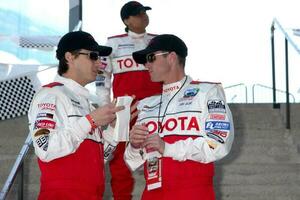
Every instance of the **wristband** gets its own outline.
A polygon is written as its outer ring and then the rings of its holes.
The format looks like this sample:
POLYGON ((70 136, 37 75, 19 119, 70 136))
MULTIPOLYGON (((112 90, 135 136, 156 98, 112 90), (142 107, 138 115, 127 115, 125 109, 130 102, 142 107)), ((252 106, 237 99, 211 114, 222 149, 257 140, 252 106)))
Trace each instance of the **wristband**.
POLYGON ((90 124, 92 128, 92 129, 96 129, 97 127, 97 125, 96 125, 94 120, 93 119, 89 113, 87 116, 86 114, 86 117, 90 124))

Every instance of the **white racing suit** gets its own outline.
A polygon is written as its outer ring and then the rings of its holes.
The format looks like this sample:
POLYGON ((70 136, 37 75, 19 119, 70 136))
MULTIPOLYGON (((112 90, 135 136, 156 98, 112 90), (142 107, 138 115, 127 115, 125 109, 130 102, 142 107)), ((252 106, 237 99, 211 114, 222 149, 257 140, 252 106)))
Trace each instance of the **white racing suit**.
MULTIPOLYGON (((57 75, 54 82, 43 87, 35 96, 31 104, 30 109, 28 114, 30 130, 41 173, 41 183, 39 199, 102 199, 104 188, 104 170, 103 141, 102 132, 100 127, 93 129, 90 122, 85 116, 95 109, 88 101, 89 91, 74 81, 57 75)), ((112 128, 109 127, 105 132, 113 134, 112 128)))
MULTIPOLYGON (((234 139, 234 129, 231 111, 226 103, 224 91, 220 84, 193 81, 187 76, 178 82, 163 86, 163 94, 147 98, 139 102, 138 109, 140 112, 137 120, 137 124, 143 124, 147 126, 150 134, 159 134, 165 143, 165 149, 161 159, 161 187, 150 191, 145 188, 142 199, 194 199, 211 200, 215 198, 213 189, 214 161, 221 159, 229 153, 234 139)), ((145 150, 137 149, 128 144, 125 153, 125 160, 132 170, 136 169, 144 163, 145 177, 148 185, 148 175, 146 158, 147 158, 145 150)))
MULTIPOLYGON (((156 83, 151 81, 149 73, 143 64, 137 64, 132 57, 132 53, 145 48, 149 42, 155 35, 147 33, 139 34, 130 31, 126 34, 109 37, 106 46, 110 46, 113 50, 109 57, 106 58, 103 62, 101 73, 98 74, 96 81, 96 92, 100 103, 109 102, 109 94, 111 86, 111 75, 113 75, 112 88, 114 98, 126 95, 135 95, 135 100, 140 100, 146 97, 161 93, 162 86, 161 83, 156 83)), ((120 142, 117 146, 112 159, 105 157, 107 159, 111 159, 109 165, 112 178, 111 183, 114 199, 130 199, 132 198, 131 194, 134 186, 134 181, 131 173, 124 161, 125 142, 120 142)), ((114 150, 112 146, 109 146, 109 149, 114 150)))

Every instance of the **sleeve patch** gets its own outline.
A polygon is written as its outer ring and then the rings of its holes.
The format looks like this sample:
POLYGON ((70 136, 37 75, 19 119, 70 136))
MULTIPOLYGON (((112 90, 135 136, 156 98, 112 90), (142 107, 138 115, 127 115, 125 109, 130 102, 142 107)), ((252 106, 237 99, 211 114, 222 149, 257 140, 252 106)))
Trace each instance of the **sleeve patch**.
POLYGON ((225 102, 222 100, 208 100, 207 105, 209 114, 210 113, 215 113, 217 112, 222 113, 226 113, 225 102))
POLYGON ((39 129, 43 128, 48 129, 54 129, 56 124, 56 122, 49 120, 36 120, 34 125, 34 129, 39 129))
POLYGON ((56 110, 56 105, 51 103, 41 103, 37 105, 38 107, 38 109, 43 110, 48 110, 52 111, 56 110))
POLYGON ((49 113, 38 113, 37 118, 37 119, 42 118, 46 118, 53 119, 53 114, 49 113))
POLYGON ((229 122, 213 121, 207 121, 209 122, 205 122, 205 130, 230 130, 230 124, 229 122))
POLYGON ((48 143, 49 137, 48 135, 43 135, 39 137, 36 141, 37 145, 45 151, 47 151, 48 147, 48 143))
POLYGON ((47 129, 40 129, 36 131, 34 135, 36 137, 43 135, 49 135, 50 131, 47 129))
POLYGON ((220 114, 212 113, 213 114, 209 114, 209 119, 218 120, 225 120, 226 116, 224 114, 220 114))
POLYGON ((206 132, 206 133, 208 137, 213 139, 223 144, 224 143, 224 139, 227 137, 228 133, 227 131, 213 130, 211 131, 206 132))

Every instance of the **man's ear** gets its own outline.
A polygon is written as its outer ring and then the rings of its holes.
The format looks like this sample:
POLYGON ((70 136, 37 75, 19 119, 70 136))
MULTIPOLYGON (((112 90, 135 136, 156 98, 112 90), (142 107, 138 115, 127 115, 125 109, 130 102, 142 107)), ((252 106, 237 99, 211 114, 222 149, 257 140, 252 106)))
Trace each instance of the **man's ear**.
POLYGON ((168 61, 173 64, 175 63, 177 58, 177 54, 173 51, 169 53, 168 57, 168 61))
POLYGON ((70 52, 66 52, 65 55, 64 55, 67 62, 67 63, 72 62, 74 57, 70 52))
POLYGON ((128 21, 129 18, 125 19, 124 18, 123 23, 127 26, 129 26, 129 19, 128 21))

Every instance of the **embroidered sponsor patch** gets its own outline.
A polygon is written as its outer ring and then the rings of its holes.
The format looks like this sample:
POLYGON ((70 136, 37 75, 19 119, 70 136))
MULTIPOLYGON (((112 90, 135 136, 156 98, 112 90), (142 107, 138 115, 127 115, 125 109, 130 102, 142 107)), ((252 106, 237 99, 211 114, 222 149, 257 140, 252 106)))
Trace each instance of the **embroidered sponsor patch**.
POLYGON ((49 137, 48 135, 42 135, 44 136, 40 136, 36 141, 36 144, 45 151, 47 151, 48 147, 48 143, 49 137))
POLYGON ((226 131, 215 130, 211 130, 211 131, 206 132, 207 136, 221 143, 224 143, 224 139, 227 138, 228 132, 226 131))
POLYGON ((224 143, 224 139, 219 136, 215 134, 213 133, 215 132, 206 132, 207 136, 223 144, 224 143))
POLYGON ((47 129, 40 129, 36 131, 34 135, 36 137, 43 135, 47 135, 51 132, 47 129))
POLYGON ((209 119, 221 120, 225 120, 225 115, 223 114, 209 114, 209 119))
POLYGON ((179 85, 174 85, 176 86, 169 87, 164 89, 163 92, 166 93, 175 91, 179 89, 180 88, 179 85))
POLYGON ((53 114, 49 113, 38 113, 37 118, 37 119, 40 118, 48 118, 53 119, 53 114))
POLYGON ((199 91, 199 88, 190 88, 185 91, 184 90, 184 95, 185 99, 187 97, 192 97, 196 96, 199 91))
POLYGON ((103 74, 103 72, 101 71, 99 71, 98 74, 99 74, 102 76, 97 76, 96 79, 96 81, 104 82, 105 81, 105 77, 106 76, 102 75, 101 74, 103 74), (100 73, 100 72, 102 73, 100 74, 100 73))
POLYGON ((225 106, 225 102, 222 100, 208 100, 207 104, 208 110, 209 113, 213 113, 218 112, 225 113, 226 111, 225 106))
POLYGON ((104 87, 105 86, 105 82, 103 81, 96 81, 95 84, 96 82, 96 87, 104 87))
POLYGON ((230 130, 230 123, 228 122, 213 121, 209 121, 205 123, 205 130, 230 130))
POLYGON ((227 136, 229 132, 228 131, 214 130, 210 132, 213 134, 219 136, 222 138, 227 138, 227 136))
POLYGON ((35 122, 34 129, 39 129, 43 128, 48 129, 54 129, 56 124, 56 122, 49 120, 36 120, 35 122))
POLYGON ((151 120, 145 123, 145 126, 147 126, 149 134, 156 133, 160 131, 165 133, 165 134, 169 133, 180 132, 189 131, 196 132, 200 131, 200 127, 198 119, 196 116, 179 116, 177 117, 167 118, 163 123, 156 120, 151 120))
POLYGON ((124 55, 126 56, 119 57, 112 59, 111 63, 112 63, 114 74, 124 73, 134 71, 142 71, 147 70, 143 64, 139 64, 135 62, 135 60, 130 56, 132 55, 124 55))
POLYGON ((55 104, 47 103, 42 103, 38 104, 38 109, 43 110, 49 110, 54 111, 56 109, 56 105, 55 104))

